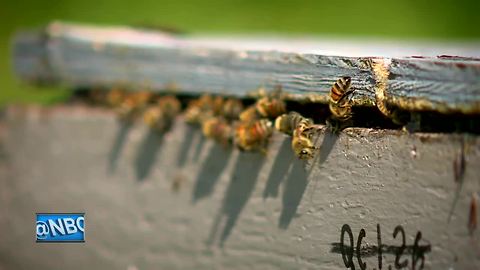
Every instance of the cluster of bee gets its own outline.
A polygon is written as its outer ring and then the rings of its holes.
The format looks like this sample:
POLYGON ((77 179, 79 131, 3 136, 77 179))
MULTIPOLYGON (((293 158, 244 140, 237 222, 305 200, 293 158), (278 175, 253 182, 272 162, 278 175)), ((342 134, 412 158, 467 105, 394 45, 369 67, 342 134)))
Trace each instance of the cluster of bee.
POLYGON ((240 100, 232 98, 224 98, 219 96, 213 97, 210 95, 204 95, 197 99, 190 101, 184 114, 185 120, 189 124, 201 126, 203 134, 207 137, 225 145, 232 143, 234 135, 234 129, 232 124, 237 120, 239 115, 243 109, 243 104, 240 100))
POLYGON ((256 103, 245 109, 239 116, 240 121, 235 128, 235 144, 242 150, 248 151, 259 150, 265 153, 269 139, 273 133, 273 127, 272 120, 278 116, 286 112, 286 105, 282 95, 281 89, 277 88, 276 90, 268 94, 264 93, 262 97, 256 101, 256 103))
MULTIPOLYGON (((265 152, 270 138, 274 130, 288 135, 292 137, 291 149, 299 159, 305 160, 314 158, 315 147, 312 139, 317 127, 312 119, 304 117, 300 113, 292 111, 288 113, 281 88, 277 87, 271 94, 261 90, 261 97, 252 105, 244 109, 242 103, 235 99, 226 99, 205 95, 195 100, 191 101, 185 112, 185 118, 188 123, 201 125, 203 133, 206 137, 213 139, 223 144, 233 143, 242 151, 258 151, 265 152)), ((351 77, 343 77, 334 83, 330 91, 330 102, 329 107, 332 114, 332 123, 343 123, 352 117, 351 95, 354 91, 350 90, 351 77)))
POLYGON ((94 92, 95 97, 95 101, 106 105, 114 109, 117 113, 120 119, 126 123, 130 123, 138 119, 140 119, 153 130, 160 132, 165 132, 172 126, 174 119, 181 111, 181 103, 175 96, 169 95, 159 96, 147 91, 141 91, 129 92, 118 89, 113 89, 100 95, 100 91, 94 92))
MULTIPOLYGON (((275 121, 275 129, 292 137, 292 149, 298 158, 304 160, 313 159, 316 148, 313 144, 312 139, 318 127, 312 119, 303 116, 297 112, 292 111, 287 114, 280 115, 275 121)), ((352 104, 351 99, 353 91, 350 87, 351 85, 351 77, 341 77, 332 86, 329 93, 329 109, 331 113, 331 117, 326 123, 331 126, 332 130, 335 132, 342 128, 352 117, 352 104)))
MULTIPOLYGON (((285 95, 280 87, 270 92, 260 89, 260 98, 252 105, 245 108, 241 100, 234 98, 225 98, 220 96, 204 95, 189 102, 184 112, 185 121, 190 124, 199 126, 205 136, 225 145, 233 144, 243 151, 255 151, 266 152, 270 138, 275 130, 288 135, 292 137, 291 147, 296 156, 300 159, 310 159, 314 157, 315 147, 312 141, 316 128, 313 120, 293 111, 287 113, 285 95)), ((153 130, 160 132, 165 132, 171 127, 174 119, 181 111, 181 103, 175 96, 169 95, 160 96, 148 91, 139 91, 129 92, 118 89, 113 89, 109 91, 93 91, 91 98, 96 102, 104 104, 114 109, 122 121, 131 122, 140 119, 153 130)), ((351 77, 343 77, 334 83, 330 91, 330 101, 329 106, 333 123, 342 123, 351 118, 351 81, 351 77)))
POLYGON ((263 97, 254 104, 246 108, 240 100, 232 98, 213 97, 209 95, 203 95, 198 99, 191 101, 188 105, 184 115, 187 123, 201 126, 203 134, 207 137, 225 145, 230 144, 236 145, 240 150, 247 151, 260 151, 265 152, 270 138, 273 132, 271 119, 286 111, 286 106, 284 101, 276 94, 270 94, 263 97))

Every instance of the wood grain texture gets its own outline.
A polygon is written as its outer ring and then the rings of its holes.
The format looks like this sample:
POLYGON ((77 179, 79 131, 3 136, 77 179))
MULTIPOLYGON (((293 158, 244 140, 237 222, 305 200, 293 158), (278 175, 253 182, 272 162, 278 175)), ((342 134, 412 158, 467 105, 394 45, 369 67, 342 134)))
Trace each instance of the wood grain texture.
POLYGON ((466 114, 471 113, 480 112, 480 69, 478 60, 454 59, 440 59, 436 60, 428 59, 416 59, 393 59, 389 68, 390 73, 387 90, 391 98, 392 102, 407 110, 427 110, 432 107, 441 112, 446 113, 453 109, 466 114))
MULTIPOLYGON (((162 33, 140 31, 132 28, 106 28, 57 23, 50 24, 43 32, 19 34, 14 41, 14 64, 17 75, 22 79, 33 83, 42 82, 60 83, 72 87, 106 87, 119 86, 132 89, 148 89, 161 91, 174 84, 184 93, 198 94, 203 92, 239 96, 246 96, 259 87, 272 88, 276 85, 281 85, 291 98, 326 103, 330 86, 341 76, 352 76, 352 85, 356 90, 352 100, 356 106, 375 106, 375 89, 377 78, 372 70, 372 61, 381 60, 386 63, 389 74, 386 92, 388 103, 409 110, 431 110, 444 113, 480 114, 480 62, 476 57, 480 57, 480 52, 470 48, 447 49, 440 47, 432 50, 440 55, 445 52, 455 52, 466 57, 408 57, 414 53, 423 51, 400 47, 387 49, 379 45, 377 50, 384 55, 362 54, 361 46, 339 44, 337 51, 327 42, 291 42, 290 46, 270 40, 232 40, 228 38, 207 40, 196 37, 177 37, 162 33)), ((369 48, 362 51, 369 53, 373 49, 369 48)))

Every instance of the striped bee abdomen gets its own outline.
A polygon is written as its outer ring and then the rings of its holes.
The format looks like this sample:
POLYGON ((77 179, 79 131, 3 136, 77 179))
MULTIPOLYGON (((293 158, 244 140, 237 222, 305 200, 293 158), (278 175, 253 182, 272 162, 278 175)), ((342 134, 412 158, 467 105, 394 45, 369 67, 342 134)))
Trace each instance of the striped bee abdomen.
POLYGON ((349 89, 350 89, 351 81, 351 77, 349 77, 345 76, 337 80, 333 85, 330 91, 330 101, 336 104, 343 100, 350 92, 349 89))

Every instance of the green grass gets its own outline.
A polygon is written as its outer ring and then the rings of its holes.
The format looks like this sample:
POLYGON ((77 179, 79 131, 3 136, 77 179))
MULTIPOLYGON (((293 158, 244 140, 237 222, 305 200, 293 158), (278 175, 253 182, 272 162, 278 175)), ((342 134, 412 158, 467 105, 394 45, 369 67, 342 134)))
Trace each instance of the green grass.
POLYGON ((41 26, 55 19, 100 24, 131 24, 146 23, 172 26, 189 32, 256 33, 267 32, 291 34, 330 34, 352 36, 375 36, 408 39, 430 39, 449 40, 480 39, 480 27, 479 4, 475 1, 465 1, 443 0, 438 1, 412 0, 391 1, 387 0, 361 1, 357 0, 335 1, 275 1, 257 0, 239 1, 231 0, 215 1, 173 0, 165 1, 85 0, 17 1, 7 0, 0 6, 0 16, 2 20, 0 27, 0 105, 13 102, 17 103, 34 102, 46 104, 64 99, 69 94, 62 89, 38 89, 20 84, 11 73, 9 39, 17 29, 41 26))

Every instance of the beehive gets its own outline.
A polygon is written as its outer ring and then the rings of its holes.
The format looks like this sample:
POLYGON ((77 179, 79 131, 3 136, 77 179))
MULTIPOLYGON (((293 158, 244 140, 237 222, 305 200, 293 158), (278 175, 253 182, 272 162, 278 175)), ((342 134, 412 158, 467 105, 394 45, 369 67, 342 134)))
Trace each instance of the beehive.
MULTIPOLYGON (((352 99, 357 118, 355 124, 336 134, 320 128, 314 142, 319 151, 313 160, 301 161, 291 151, 289 136, 275 132, 265 153, 240 151, 204 138, 199 128, 186 124, 182 115, 177 116, 170 131, 160 134, 139 123, 120 123, 112 110, 82 105, 66 105, 48 109, 10 107, 2 119, 3 169, 3 215, 11 218, 0 223, 7 233, 0 244, 6 267, 16 266, 44 268, 205 269, 217 268, 240 269, 354 269, 439 269, 474 269, 480 266, 479 232, 473 227, 471 203, 480 190, 476 164, 480 163, 479 132, 480 68, 477 51, 466 48, 440 49, 439 53, 460 50, 462 57, 438 56, 408 49, 395 53, 384 47, 376 51, 332 50, 326 42, 300 43, 265 40, 261 42, 215 38, 178 38, 169 34, 140 31, 128 28, 102 28, 66 24, 55 22, 42 31, 20 34, 15 43, 14 65, 19 78, 32 83, 61 83, 71 88, 104 89, 118 87, 195 97, 205 93, 248 99, 256 97, 258 87, 271 89, 280 84, 292 107, 306 113, 327 108, 329 87, 341 76, 350 76, 355 90, 352 99), (44 211, 86 211, 87 240, 83 246, 36 246, 30 234, 33 213, 44 211), (387 106, 418 116, 424 121, 405 131, 377 109, 379 93, 387 106), (60 256, 62 261, 48 260, 60 256)), ((347 47, 363 48, 347 43, 347 47)))

